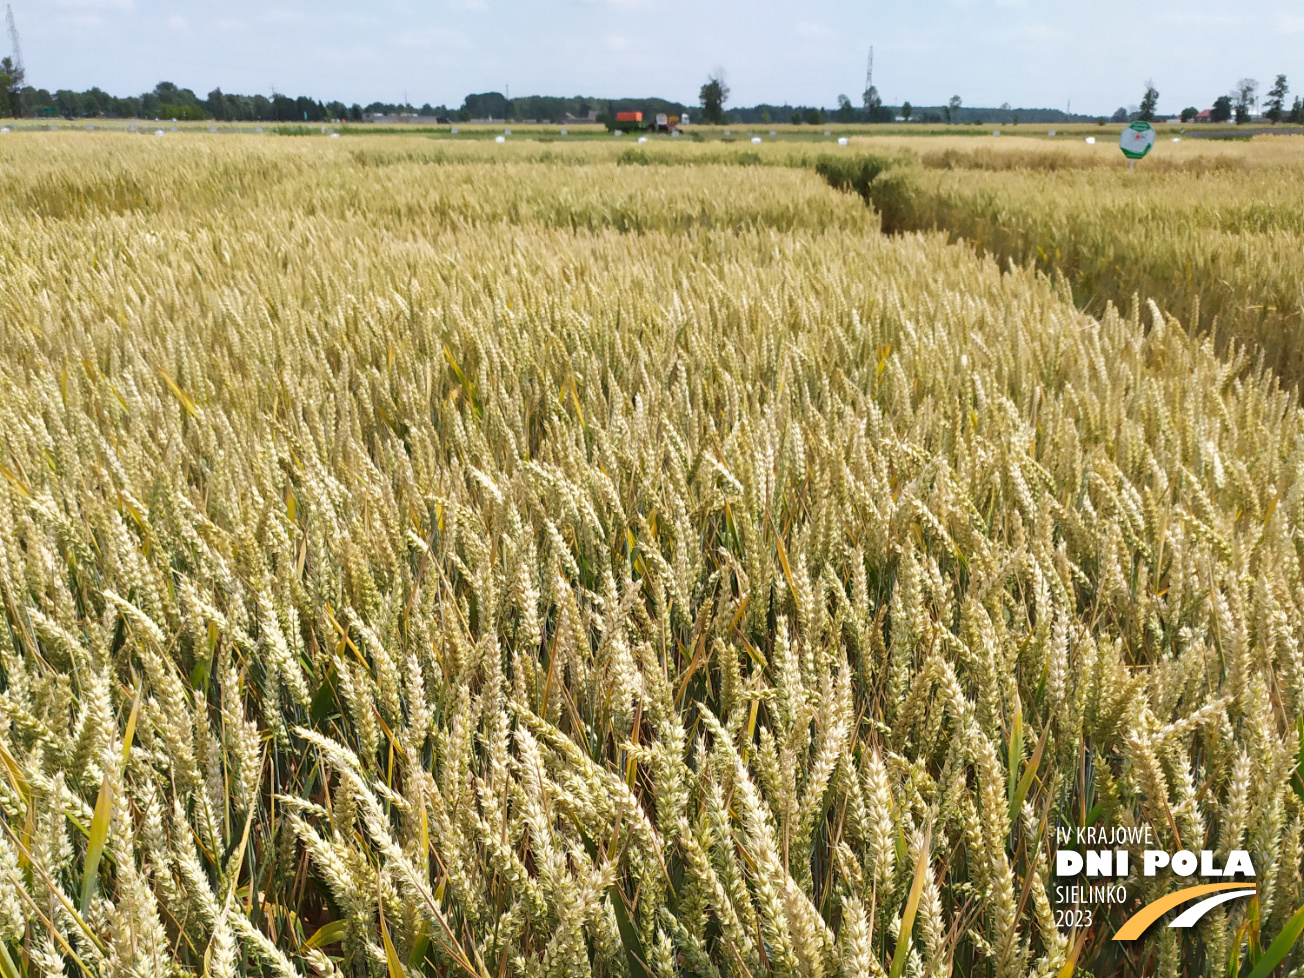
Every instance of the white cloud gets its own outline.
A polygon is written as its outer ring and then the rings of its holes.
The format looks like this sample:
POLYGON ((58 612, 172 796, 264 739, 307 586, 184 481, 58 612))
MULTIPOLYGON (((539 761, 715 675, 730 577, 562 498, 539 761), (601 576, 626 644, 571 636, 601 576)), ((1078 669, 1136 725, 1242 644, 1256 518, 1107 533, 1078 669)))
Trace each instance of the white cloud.
MULTIPOLYGON (((54 23, 73 29, 99 29, 104 26, 108 18, 115 14, 123 14, 132 11, 134 6, 133 0, 53 0, 53 6, 64 13, 54 19, 54 23)), ((35 26, 39 31, 41 24, 32 25, 19 9, 18 14, 19 28, 35 26)))
POLYGON ((1066 36, 1063 30, 1040 21, 1033 21, 1021 25, 1009 33, 1010 37, 1042 43, 1060 40, 1066 36))
POLYGON ((629 39, 622 35, 616 35, 607 35, 604 40, 607 46, 614 51, 624 51, 629 47, 630 43, 629 39))
POLYGON ((281 25, 304 26, 310 23, 308 17, 300 11, 281 8, 272 8, 262 13, 258 20, 267 25, 281 25))
POLYGON ((807 21, 797 22, 796 30, 799 35, 807 38, 828 39, 834 37, 834 32, 829 28, 821 24, 807 21))
POLYGON ((133 0, 54 0, 54 6, 65 10, 86 11, 128 11, 134 8, 133 0))
POLYGON ((1280 31, 1284 33, 1292 34, 1304 32, 1304 16, 1285 12, 1280 12, 1277 17, 1277 26, 1280 31))
MULTIPOLYGON (((468 39, 462 32, 435 28, 431 29, 408 31, 398 37, 398 44, 404 48, 415 49, 446 49, 452 47, 464 49, 470 46, 468 39)), ((368 56, 376 54, 374 50, 368 45, 368 56)))
POLYGON ((1182 9, 1170 11, 1157 18, 1160 23, 1187 28, 1205 27, 1210 28, 1231 27, 1243 24, 1243 18, 1235 14, 1211 13, 1182 9))

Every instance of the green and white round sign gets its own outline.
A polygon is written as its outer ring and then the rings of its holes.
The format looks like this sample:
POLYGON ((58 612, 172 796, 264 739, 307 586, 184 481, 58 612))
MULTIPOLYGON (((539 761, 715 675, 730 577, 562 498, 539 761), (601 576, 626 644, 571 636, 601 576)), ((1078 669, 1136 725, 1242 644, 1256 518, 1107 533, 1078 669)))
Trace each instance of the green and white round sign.
POLYGON ((1137 120, 1133 122, 1123 130, 1120 136, 1120 148, 1125 156, 1132 161, 1145 157, 1154 145, 1155 139, 1155 132, 1149 122, 1137 120))

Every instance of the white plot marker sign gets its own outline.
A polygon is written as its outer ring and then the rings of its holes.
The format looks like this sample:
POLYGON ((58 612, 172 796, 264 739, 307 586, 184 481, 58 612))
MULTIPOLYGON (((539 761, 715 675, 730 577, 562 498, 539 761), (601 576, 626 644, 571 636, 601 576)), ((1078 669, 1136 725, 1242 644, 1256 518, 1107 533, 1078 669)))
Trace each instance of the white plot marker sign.
POLYGON ((1120 148, 1123 153, 1131 162, 1145 157, 1153 147, 1155 140, 1155 131, 1148 122, 1138 120, 1130 124, 1120 135, 1120 148))

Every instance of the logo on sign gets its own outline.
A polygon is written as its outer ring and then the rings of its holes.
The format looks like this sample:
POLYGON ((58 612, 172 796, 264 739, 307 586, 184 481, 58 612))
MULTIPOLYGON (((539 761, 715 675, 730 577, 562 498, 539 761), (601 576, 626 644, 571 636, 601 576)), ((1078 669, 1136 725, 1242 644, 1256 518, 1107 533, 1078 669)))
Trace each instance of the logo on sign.
MULTIPOLYGON (((1059 830, 1060 847, 1055 854, 1055 876, 1066 882, 1056 886, 1056 903, 1074 905, 1078 909, 1062 913, 1064 926, 1091 926, 1093 912, 1083 904, 1101 903, 1118 905, 1128 901, 1126 882, 1134 865, 1127 844, 1154 845, 1149 827, 1108 828, 1077 828, 1075 841, 1072 828, 1059 830), (1065 847, 1072 841, 1088 845, 1106 845, 1112 848, 1093 848, 1078 851, 1065 847), (1086 884, 1070 883, 1071 878, 1086 876, 1086 884)), ((1197 874, 1204 879, 1242 877, 1239 881, 1207 882, 1180 889, 1154 900, 1137 910, 1114 935, 1114 941, 1136 940, 1166 912, 1198 898, 1203 898, 1176 916, 1167 926, 1174 928, 1191 928, 1209 911, 1226 902, 1256 894, 1253 878, 1257 875, 1248 850, 1230 850, 1224 863, 1219 861, 1215 852, 1144 848, 1140 862, 1143 877, 1152 878, 1165 869, 1175 877, 1188 878, 1197 874)))

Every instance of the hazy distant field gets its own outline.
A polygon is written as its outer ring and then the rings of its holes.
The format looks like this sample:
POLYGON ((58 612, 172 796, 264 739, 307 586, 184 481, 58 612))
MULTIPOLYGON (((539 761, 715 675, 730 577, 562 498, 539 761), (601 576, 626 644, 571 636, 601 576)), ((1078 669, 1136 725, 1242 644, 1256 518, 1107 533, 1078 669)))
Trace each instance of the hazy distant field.
POLYGON ((1300 207, 1293 144, 1163 145, 1134 174, 1074 143, 1053 167, 1021 142, 986 139, 1014 157, 976 156, 956 139, 837 144, 513 140, 19 131, 0 136, 0 908, 0 975, 754 975, 1248 975, 1304 902, 1304 783, 1296 776, 1304 702, 1304 412, 1250 349, 1227 361, 1182 322, 1171 267, 1185 255, 1204 310, 1219 273, 1242 304, 1299 268, 1300 207), (1132 874, 1124 905, 1097 907, 1089 926, 1065 928, 1052 874, 1058 827, 1149 827, 1159 848, 1251 852, 1258 895, 1219 906, 1189 931, 1157 924, 1137 943, 1110 940, 1131 911, 1190 880, 1132 874), (1107 248, 1150 292, 1106 308, 1073 279, 1107 248), (977 252, 1020 257, 1050 233, 1072 259, 1061 282, 977 252), (842 176, 893 212, 941 230, 891 235, 842 176), (1122 244, 1143 224, 1148 259, 1122 244))
MULTIPOLYGON (((783 142, 834 142, 841 137, 872 140, 951 137, 966 140, 991 138, 997 131, 1002 138, 1062 144, 1093 137, 1101 144, 1117 145, 1121 123, 1013 124, 993 121, 982 124, 844 124, 832 119, 820 124, 746 123, 712 126, 696 124, 683 127, 679 135, 626 132, 617 137, 602 125, 505 122, 435 124, 303 123, 96 119, 71 120, 55 117, 0 120, 1 124, 17 131, 66 131, 127 132, 152 136, 160 127, 166 132, 216 134, 338 134, 344 136, 417 136, 461 142, 494 138, 508 130, 515 140, 549 138, 576 141, 634 141, 643 134, 652 142, 747 140, 754 137, 783 142)), ((1185 136, 1195 139, 1215 137, 1213 141, 1248 140, 1243 129, 1231 124, 1172 124, 1157 121, 1155 128, 1160 137, 1185 136)), ((1286 124, 1273 127, 1255 125, 1247 128, 1258 134, 1266 128, 1281 134, 1304 135, 1304 127, 1286 124)))

